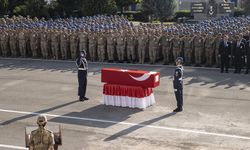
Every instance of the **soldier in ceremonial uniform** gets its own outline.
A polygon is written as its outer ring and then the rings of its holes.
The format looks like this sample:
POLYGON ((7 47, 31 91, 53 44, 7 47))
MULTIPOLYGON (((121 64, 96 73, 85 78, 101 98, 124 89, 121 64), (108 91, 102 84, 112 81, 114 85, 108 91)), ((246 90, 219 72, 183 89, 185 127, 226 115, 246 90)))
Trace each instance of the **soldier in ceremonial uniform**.
POLYGON ((224 40, 220 42, 219 51, 219 56, 221 60, 220 69, 221 67, 221 73, 224 73, 224 69, 226 70, 226 74, 227 72, 228 74, 229 62, 231 55, 231 42, 227 41, 229 40, 229 38, 227 34, 225 34, 223 39, 224 40))
POLYGON ((53 133, 45 128, 46 124, 47 124, 47 120, 46 116, 42 115, 39 115, 37 119, 38 129, 35 130, 31 132, 30 140, 29 145, 29 150, 54 150, 54 138, 53 133))
POLYGON ((233 55, 234 59, 235 69, 234 73, 238 73, 240 74, 242 69, 245 58, 244 60, 244 54, 246 50, 245 49, 245 45, 242 40, 242 37, 238 36, 236 37, 236 41, 234 41, 232 46, 233 50, 233 55))
POLYGON ((176 99, 177 103, 177 108, 172 112, 179 112, 183 111, 183 68, 182 63, 183 65, 183 59, 182 57, 178 57, 176 60, 176 64, 177 68, 175 69, 173 81, 173 85, 176 99))
POLYGON ((84 50, 80 50, 80 55, 81 56, 77 57, 76 61, 76 65, 78 69, 78 82, 79 86, 78 87, 78 91, 79 101, 84 101, 89 99, 84 95, 86 95, 87 81, 87 75, 88 65, 86 57, 86 51, 84 50))

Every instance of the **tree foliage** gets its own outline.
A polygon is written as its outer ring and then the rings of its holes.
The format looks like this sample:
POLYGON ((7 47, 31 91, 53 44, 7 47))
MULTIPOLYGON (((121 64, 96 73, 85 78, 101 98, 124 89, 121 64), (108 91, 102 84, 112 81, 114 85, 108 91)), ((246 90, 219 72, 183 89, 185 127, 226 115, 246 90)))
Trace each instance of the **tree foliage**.
POLYGON ((121 14, 123 12, 123 8, 128 6, 132 4, 135 4, 141 1, 139 0, 115 0, 117 6, 119 10, 120 12, 121 10, 121 14))
POLYGON ((173 16, 175 7, 175 0, 142 0, 142 8, 144 13, 148 15, 152 16, 156 19, 160 19, 158 20, 163 21, 167 19, 172 16, 173 16))
POLYGON ((0 16, 5 16, 3 15, 7 14, 9 1, 7 0, 0 0, 0 16))

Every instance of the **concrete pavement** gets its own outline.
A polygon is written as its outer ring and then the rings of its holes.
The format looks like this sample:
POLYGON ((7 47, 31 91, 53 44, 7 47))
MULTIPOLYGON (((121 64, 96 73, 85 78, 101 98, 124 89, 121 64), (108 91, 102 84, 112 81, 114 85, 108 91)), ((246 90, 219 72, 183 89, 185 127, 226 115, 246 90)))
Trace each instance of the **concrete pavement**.
POLYGON ((16 59, 0 59, 0 134, 0 149, 7 149, 1 145, 8 145, 24 147, 24 127, 30 125, 35 125, 36 114, 44 113, 48 114, 49 120, 49 125, 57 125, 59 124, 63 126, 63 146, 59 148, 65 150, 119 149, 193 149, 250 149, 250 131, 249 127, 250 121, 250 75, 226 74, 220 74, 217 69, 210 69, 185 67, 184 82, 184 112, 176 114, 172 113, 176 104, 172 87, 172 76, 174 67, 164 66, 107 64, 91 63, 89 67, 88 86, 87 92, 90 100, 82 103, 77 101, 77 84, 76 71, 74 62, 68 61, 52 61, 16 59), (157 103, 153 106, 145 110, 113 107, 101 105, 102 84, 100 81, 100 70, 104 67, 113 67, 127 69, 140 69, 161 72, 161 85, 154 90, 157 103))

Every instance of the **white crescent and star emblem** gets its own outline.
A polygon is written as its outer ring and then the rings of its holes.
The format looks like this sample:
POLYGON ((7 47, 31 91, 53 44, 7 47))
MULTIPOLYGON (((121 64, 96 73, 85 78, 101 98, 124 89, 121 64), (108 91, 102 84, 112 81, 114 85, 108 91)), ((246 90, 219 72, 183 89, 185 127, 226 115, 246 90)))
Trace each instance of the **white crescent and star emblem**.
POLYGON ((149 79, 152 74, 156 74, 156 72, 148 72, 150 73, 145 73, 145 74, 139 77, 135 77, 131 75, 128 75, 135 80, 140 82, 145 81, 148 79, 149 79))

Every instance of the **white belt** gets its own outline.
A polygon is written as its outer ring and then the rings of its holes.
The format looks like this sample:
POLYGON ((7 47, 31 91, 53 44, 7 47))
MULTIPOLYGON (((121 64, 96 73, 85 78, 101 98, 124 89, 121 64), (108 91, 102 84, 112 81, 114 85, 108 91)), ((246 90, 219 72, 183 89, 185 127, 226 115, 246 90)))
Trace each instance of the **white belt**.
POLYGON ((78 68, 78 70, 87 70, 83 68, 82 68, 78 68))

